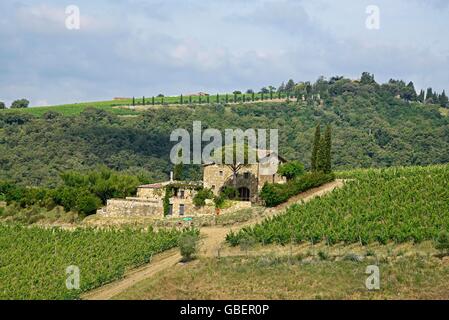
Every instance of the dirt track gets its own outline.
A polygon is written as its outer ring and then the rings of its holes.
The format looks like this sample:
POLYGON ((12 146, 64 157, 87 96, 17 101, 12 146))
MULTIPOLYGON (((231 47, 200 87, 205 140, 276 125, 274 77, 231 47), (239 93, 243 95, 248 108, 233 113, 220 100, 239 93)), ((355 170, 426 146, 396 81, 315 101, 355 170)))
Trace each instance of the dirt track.
MULTIPOLYGON (((256 224, 266 218, 283 212, 286 208, 295 203, 302 201, 307 202, 314 198, 327 194, 335 189, 343 186, 343 180, 337 180, 306 192, 292 198, 289 201, 274 208, 266 209, 263 215, 256 219, 253 219, 243 223, 234 225, 231 227, 211 227, 201 228, 202 239, 200 244, 199 255, 211 257, 217 255, 224 243, 226 236, 230 230, 236 231, 244 227, 256 224)), ((114 282, 101 287, 83 295, 81 299, 92 300, 106 300, 110 299, 139 282, 148 278, 163 270, 179 263, 181 256, 177 249, 172 249, 155 257, 151 263, 127 273, 123 279, 114 282)))

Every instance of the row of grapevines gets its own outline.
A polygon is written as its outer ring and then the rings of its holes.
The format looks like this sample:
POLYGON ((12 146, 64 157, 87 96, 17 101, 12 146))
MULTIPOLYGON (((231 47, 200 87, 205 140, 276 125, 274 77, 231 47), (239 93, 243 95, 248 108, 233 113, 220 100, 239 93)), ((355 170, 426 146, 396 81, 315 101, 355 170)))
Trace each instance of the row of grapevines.
POLYGON ((359 242, 365 244, 373 242, 385 243, 389 241, 400 242, 413 241, 417 242, 434 239, 442 232, 449 230, 449 165, 438 166, 358 170, 354 171, 339 173, 340 178, 351 178, 344 187, 325 197, 315 199, 303 205, 295 205, 289 208, 285 214, 269 219, 251 228, 244 229, 238 233, 230 233, 226 239, 233 245, 239 244, 242 238, 254 238, 264 244, 275 243, 282 244, 308 241, 312 242, 325 241, 331 244, 338 242, 354 243, 359 242))
POLYGON ((0 299, 77 299, 81 293, 122 277, 126 269, 134 267, 149 262, 153 254, 175 247, 182 232, 198 232, 194 230, 179 231, 175 230, 163 230, 159 231, 126 229, 122 230, 110 229, 106 230, 88 229, 77 229, 73 231, 58 229, 27 228, 19 225, 0 225, 0 299), (67 289, 66 280, 72 273, 66 274, 68 266, 78 266, 80 276, 79 289, 67 289))

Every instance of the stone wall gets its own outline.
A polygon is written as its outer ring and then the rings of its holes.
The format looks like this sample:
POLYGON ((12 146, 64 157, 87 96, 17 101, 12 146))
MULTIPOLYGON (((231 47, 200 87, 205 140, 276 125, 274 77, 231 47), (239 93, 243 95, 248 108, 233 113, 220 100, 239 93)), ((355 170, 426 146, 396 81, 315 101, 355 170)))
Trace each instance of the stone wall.
POLYGON ((97 211, 97 214, 101 216, 112 217, 139 216, 147 216, 162 217, 164 216, 163 209, 162 201, 147 201, 137 198, 129 198, 127 199, 111 199, 107 201, 106 207, 102 208, 97 211))

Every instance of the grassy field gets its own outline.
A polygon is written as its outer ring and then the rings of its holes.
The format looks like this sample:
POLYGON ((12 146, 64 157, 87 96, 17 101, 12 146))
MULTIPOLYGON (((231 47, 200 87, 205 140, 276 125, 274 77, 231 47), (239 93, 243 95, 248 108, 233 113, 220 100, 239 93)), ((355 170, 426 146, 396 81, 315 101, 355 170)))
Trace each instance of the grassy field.
POLYGON ((0 225, 0 299, 76 299, 82 293, 123 276, 126 270, 149 262, 152 255, 177 246, 180 231, 171 230, 158 232, 127 229, 123 230, 112 230, 78 229, 69 231, 60 229, 54 229, 30 228, 19 226, 0 225), (78 266, 80 273, 80 289, 68 290, 66 286, 67 273, 65 269, 70 266, 78 266))
POLYGON ((286 244, 293 242, 314 242, 325 241, 331 244, 340 242, 351 243, 360 242, 364 244, 375 242, 385 243, 391 241, 398 243, 412 241, 417 242, 436 239, 444 231, 449 231, 449 165, 438 166, 359 170, 339 173, 340 178, 354 179, 347 182, 344 188, 337 190, 327 197, 315 199, 304 205, 295 205, 289 208, 285 214, 265 221, 251 228, 244 229, 237 234, 231 233, 228 237, 228 242, 233 245, 237 245, 244 239, 250 238, 265 244, 273 243, 286 244))
MULTIPOLYGON (((98 101, 59 105, 41 107, 39 106, 23 109, 12 109, 0 110, 0 112, 22 112, 39 116, 41 116, 49 111, 55 111, 67 116, 80 114, 85 109, 89 107, 105 110, 121 115, 129 115, 138 114, 140 110, 135 110, 127 108, 120 108, 120 107, 133 105, 133 99, 119 99, 121 100, 98 101)), ((221 103, 248 102, 252 101, 252 94, 242 94, 234 96, 233 94, 219 94, 217 99, 217 95, 211 95, 209 98, 209 103, 221 103)), ((181 105, 181 96, 172 96, 170 97, 154 97, 154 106, 171 105, 181 105)), ((207 103, 207 96, 192 96, 190 99, 187 95, 182 98, 183 105, 196 104, 203 104, 207 103)), ((134 103, 135 106, 140 107, 144 105, 143 97, 135 98, 134 103)), ((153 97, 145 97, 145 106, 153 106, 153 97)), ((262 101, 262 94, 254 94, 254 101, 258 102, 262 101)), ((269 94, 263 94, 263 100, 268 100, 271 98, 269 94)), ((272 99, 277 99, 278 95, 273 93, 272 99)), ((281 94, 281 99, 286 99, 286 94, 281 94)))
POLYGON ((260 256, 247 258, 237 257, 201 259, 186 265, 178 265, 150 279, 140 282, 114 299, 179 299, 183 300, 208 299, 239 300, 254 299, 268 300, 283 299, 449 299, 449 293, 446 287, 449 282, 449 260, 430 259, 420 256, 400 257, 390 260, 377 261, 376 257, 368 257, 363 262, 354 261, 348 258, 337 261, 329 261, 318 258, 311 259, 295 256, 292 260, 287 257, 260 256), (368 265, 378 264, 380 272, 380 290, 371 291, 367 289, 365 283, 368 276, 365 272, 368 265))

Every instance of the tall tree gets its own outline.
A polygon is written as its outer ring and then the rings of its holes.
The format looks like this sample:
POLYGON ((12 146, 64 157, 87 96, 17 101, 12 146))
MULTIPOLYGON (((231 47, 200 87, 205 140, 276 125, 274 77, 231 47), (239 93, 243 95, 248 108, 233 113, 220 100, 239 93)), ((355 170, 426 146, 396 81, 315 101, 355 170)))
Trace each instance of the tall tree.
POLYGON ((449 105, 448 97, 447 96, 445 92, 445 90, 443 90, 443 91, 439 98, 439 102, 441 106, 447 108, 449 105))
POLYGON ((413 82, 409 82, 404 91, 402 94, 402 98, 403 98, 408 101, 415 101, 417 100, 417 96, 415 88, 413 82))
POLYGON ((374 84, 375 82, 374 75, 369 73, 370 72, 363 72, 361 78, 361 84, 367 85, 374 84))
POLYGON ((12 103, 11 108, 15 109, 20 108, 28 108, 29 104, 29 101, 26 99, 19 99, 21 100, 16 100, 12 103))
POLYGON ((428 88, 427 90, 425 100, 426 98, 426 102, 428 102, 432 103, 433 93, 433 92, 432 88, 428 88))
POLYGON ((325 171, 326 163, 326 150, 325 146, 326 146, 325 136, 323 135, 322 135, 319 141, 319 147, 317 157, 316 171, 319 172, 323 172, 325 171))
POLYGON ((314 142, 313 146, 311 162, 311 169, 313 172, 317 171, 318 160, 319 152, 320 141, 321 137, 320 128, 320 124, 318 123, 315 130, 314 142))
POLYGON ((5 109, 6 108, 5 103, 0 101, 0 109, 5 109))
POLYGON ((293 89, 295 86, 295 82, 291 79, 290 79, 285 86, 285 91, 288 93, 290 93, 293 89))
POLYGON ((419 100, 417 101, 424 103, 425 101, 425 94, 424 90, 421 90, 419 95, 417 99, 419 100))
POLYGON ((330 125, 327 125, 324 137, 324 146, 321 147, 324 149, 324 158, 325 156, 324 165, 324 173, 331 173, 332 171, 332 129, 330 125))

